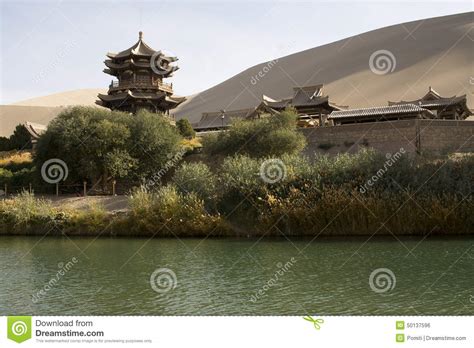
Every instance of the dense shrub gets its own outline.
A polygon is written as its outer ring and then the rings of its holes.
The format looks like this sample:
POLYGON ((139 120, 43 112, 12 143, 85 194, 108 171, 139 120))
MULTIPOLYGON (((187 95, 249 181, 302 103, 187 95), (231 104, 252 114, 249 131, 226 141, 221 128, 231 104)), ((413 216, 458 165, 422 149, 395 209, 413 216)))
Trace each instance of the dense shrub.
POLYGON ((9 184, 11 181, 13 174, 10 170, 2 168, 0 168, 0 189, 3 189, 3 187, 5 184, 9 184))
POLYGON ((182 137, 188 138, 192 138, 194 137, 196 132, 194 130, 191 124, 188 119, 183 119, 185 118, 181 119, 176 122, 176 126, 178 130, 182 137))
MULTIPOLYGON (((257 159, 240 155, 226 158, 221 166, 215 171, 219 173, 215 193, 217 208, 234 225, 260 233, 279 221, 289 231, 296 234, 311 234, 313 230, 328 224, 337 216, 337 221, 331 226, 341 233, 352 233, 365 234, 382 223, 390 223, 393 228, 401 233, 427 233, 436 226, 442 226, 446 231, 466 233, 470 227, 458 228, 462 221, 468 221, 467 214, 472 197, 473 170, 474 156, 430 161, 402 155, 393 160, 372 150, 363 150, 354 155, 345 154, 334 157, 320 156, 313 161, 301 155, 284 155, 277 159, 271 158, 257 159), (265 178, 265 165, 268 161, 276 163, 281 175, 280 180, 269 182, 265 178), (403 228, 397 221, 409 221, 413 228, 411 232, 403 228), (446 210, 451 204, 459 205, 459 210, 446 210), (434 218, 423 216, 429 210, 434 218), (399 211, 389 222, 390 214, 399 211), (427 205, 425 211, 419 208, 427 205), (445 221, 451 221, 451 228, 445 221)), ((186 177, 192 178, 195 172, 198 177, 200 172, 191 166, 186 169, 186 177)))
POLYGON ((206 202, 209 207, 217 197, 217 192, 216 188, 217 180, 216 176, 212 173, 209 167, 205 163, 183 163, 175 172, 172 180, 179 192, 183 194, 193 193, 206 202))
POLYGON ((202 138, 196 137, 192 138, 184 138, 180 143, 180 144, 184 151, 188 154, 197 153, 201 152, 202 148, 201 139, 202 138))
POLYGON ((296 153, 302 150, 306 144, 305 137, 296 130, 296 125, 297 113, 292 109, 287 109, 281 113, 255 120, 238 120, 233 122, 229 130, 215 135, 205 137, 203 146, 206 153, 210 155, 226 155, 241 154, 253 157, 280 156, 286 153, 296 153))
POLYGON ((34 168, 26 168, 13 172, 6 169, 0 168, 0 189, 3 189, 4 185, 8 185, 10 193, 14 190, 18 190, 20 188, 28 188, 30 184, 35 185, 37 184, 37 181, 34 168))
POLYGON ((4 190, 4 186, 8 184, 8 192, 20 191, 23 188, 28 188, 30 184, 36 184, 35 170, 32 163, 30 153, 27 151, 21 151, 13 150, 15 151, 4 152, 0 154, 0 189, 4 190))

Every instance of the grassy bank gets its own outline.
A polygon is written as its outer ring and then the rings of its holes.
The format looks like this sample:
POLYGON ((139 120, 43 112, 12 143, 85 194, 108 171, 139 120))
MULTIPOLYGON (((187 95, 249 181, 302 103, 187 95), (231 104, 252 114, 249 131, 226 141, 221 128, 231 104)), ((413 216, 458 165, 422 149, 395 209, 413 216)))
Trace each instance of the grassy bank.
POLYGON ((244 156, 227 157, 218 167, 210 167, 201 162, 186 163, 177 168, 171 181, 148 190, 137 188, 129 196, 129 210, 125 213, 107 212, 98 205, 82 211, 56 208, 49 203, 25 192, 13 198, 0 201, 0 234, 43 234, 47 231, 53 234, 119 236, 189 237, 256 236, 284 236, 385 235, 472 234, 474 224, 472 186, 474 179, 474 158, 470 156, 432 159, 411 158, 405 155, 390 159, 371 151, 362 151, 355 155, 341 155, 335 158, 321 157, 310 160, 300 155, 283 155, 276 159, 257 159, 244 156), (267 174, 265 164, 275 165, 267 174))

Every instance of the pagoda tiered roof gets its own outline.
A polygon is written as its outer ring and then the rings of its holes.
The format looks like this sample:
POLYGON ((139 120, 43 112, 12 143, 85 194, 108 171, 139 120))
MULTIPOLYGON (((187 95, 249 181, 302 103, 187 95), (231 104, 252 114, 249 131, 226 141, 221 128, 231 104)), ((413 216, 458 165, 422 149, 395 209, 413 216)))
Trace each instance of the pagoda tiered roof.
POLYGON ((155 50, 148 45, 143 41, 143 33, 139 31, 139 39, 134 45, 129 48, 118 53, 107 53, 107 57, 115 60, 118 59, 123 59, 130 58, 134 56, 141 57, 146 57, 150 58, 156 53, 160 51, 155 50))
POLYGON ((154 71, 165 77, 171 77, 174 72, 180 68, 177 66, 172 66, 171 63, 178 61, 177 57, 170 56, 164 53, 160 50, 155 50, 146 44, 143 40, 143 35, 141 31, 139 34, 139 40, 131 47, 118 53, 107 53, 107 57, 110 58, 103 62, 108 67, 102 71, 113 76, 118 76, 123 72, 130 70, 139 70, 154 71))
POLYGON ((155 112, 165 112, 176 107, 186 99, 173 95, 172 84, 167 84, 162 81, 165 78, 171 77, 173 72, 179 68, 170 64, 176 62, 177 58, 165 54, 152 48, 143 41, 143 35, 140 31, 138 41, 131 47, 118 53, 107 53, 108 60, 103 61, 107 68, 102 71, 108 74, 117 77, 117 81, 112 81, 107 94, 99 94, 97 104, 113 109, 134 112, 139 108, 145 107, 155 112))
POLYGON ((101 99, 105 101, 109 101, 120 100, 129 97, 134 99, 157 100, 165 98, 167 102, 174 103, 179 103, 183 102, 186 98, 185 97, 171 96, 166 95, 166 93, 139 92, 135 91, 127 90, 129 91, 108 95, 99 94, 103 97, 101 99))

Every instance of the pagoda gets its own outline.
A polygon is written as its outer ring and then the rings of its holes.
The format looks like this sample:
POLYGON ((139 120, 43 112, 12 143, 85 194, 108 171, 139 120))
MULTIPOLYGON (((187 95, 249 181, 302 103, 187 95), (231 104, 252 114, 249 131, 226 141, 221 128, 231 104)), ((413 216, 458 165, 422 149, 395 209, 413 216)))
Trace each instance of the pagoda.
POLYGON ((179 59, 175 57, 169 56, 160 51, 154 50, 143 41, 143 33, 139 31, 139 40, 131 47, 118 53, 107 53, 107 58, 104 62, 107 68, 102 71, 108 74, 114 76, 117 80, 112 80, 107 94, 99 94, 97 104, 108 108, 112 110, 117 110, 134 113, 140 109, 146 109, 155 113, 165 113, 169 115, 169 110, 174 108, 184 101, 185 97, 180 97, 173 95, 172 84, 167 84, 163 82, 163 78, 169 78, 179 68, 171 64, 179 59))

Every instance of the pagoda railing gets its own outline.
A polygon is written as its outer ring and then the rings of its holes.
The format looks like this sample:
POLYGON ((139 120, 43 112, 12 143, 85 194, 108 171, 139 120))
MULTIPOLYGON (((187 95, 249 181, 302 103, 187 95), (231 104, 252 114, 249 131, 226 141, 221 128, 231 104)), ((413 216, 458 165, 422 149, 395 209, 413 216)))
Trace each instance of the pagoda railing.
POLYGON ((158 81, 157 86, 158 84, 159 89, 168 92, 173 93, 173 88, 172 84, 169 84, 161 82, 158 81))
POLYGON ((158 89, 166 92, 173 93, 173 88, 172 84, 162 83, 164 82, 157 81, 153 83, 138 81, 134 82, 130 81, 121 81, 123 82, 116 81, 112 81, 110 85, 109 86, 110 89, 119 89, 134 88, 138 87, 147 88, 158 87, 158 89))

